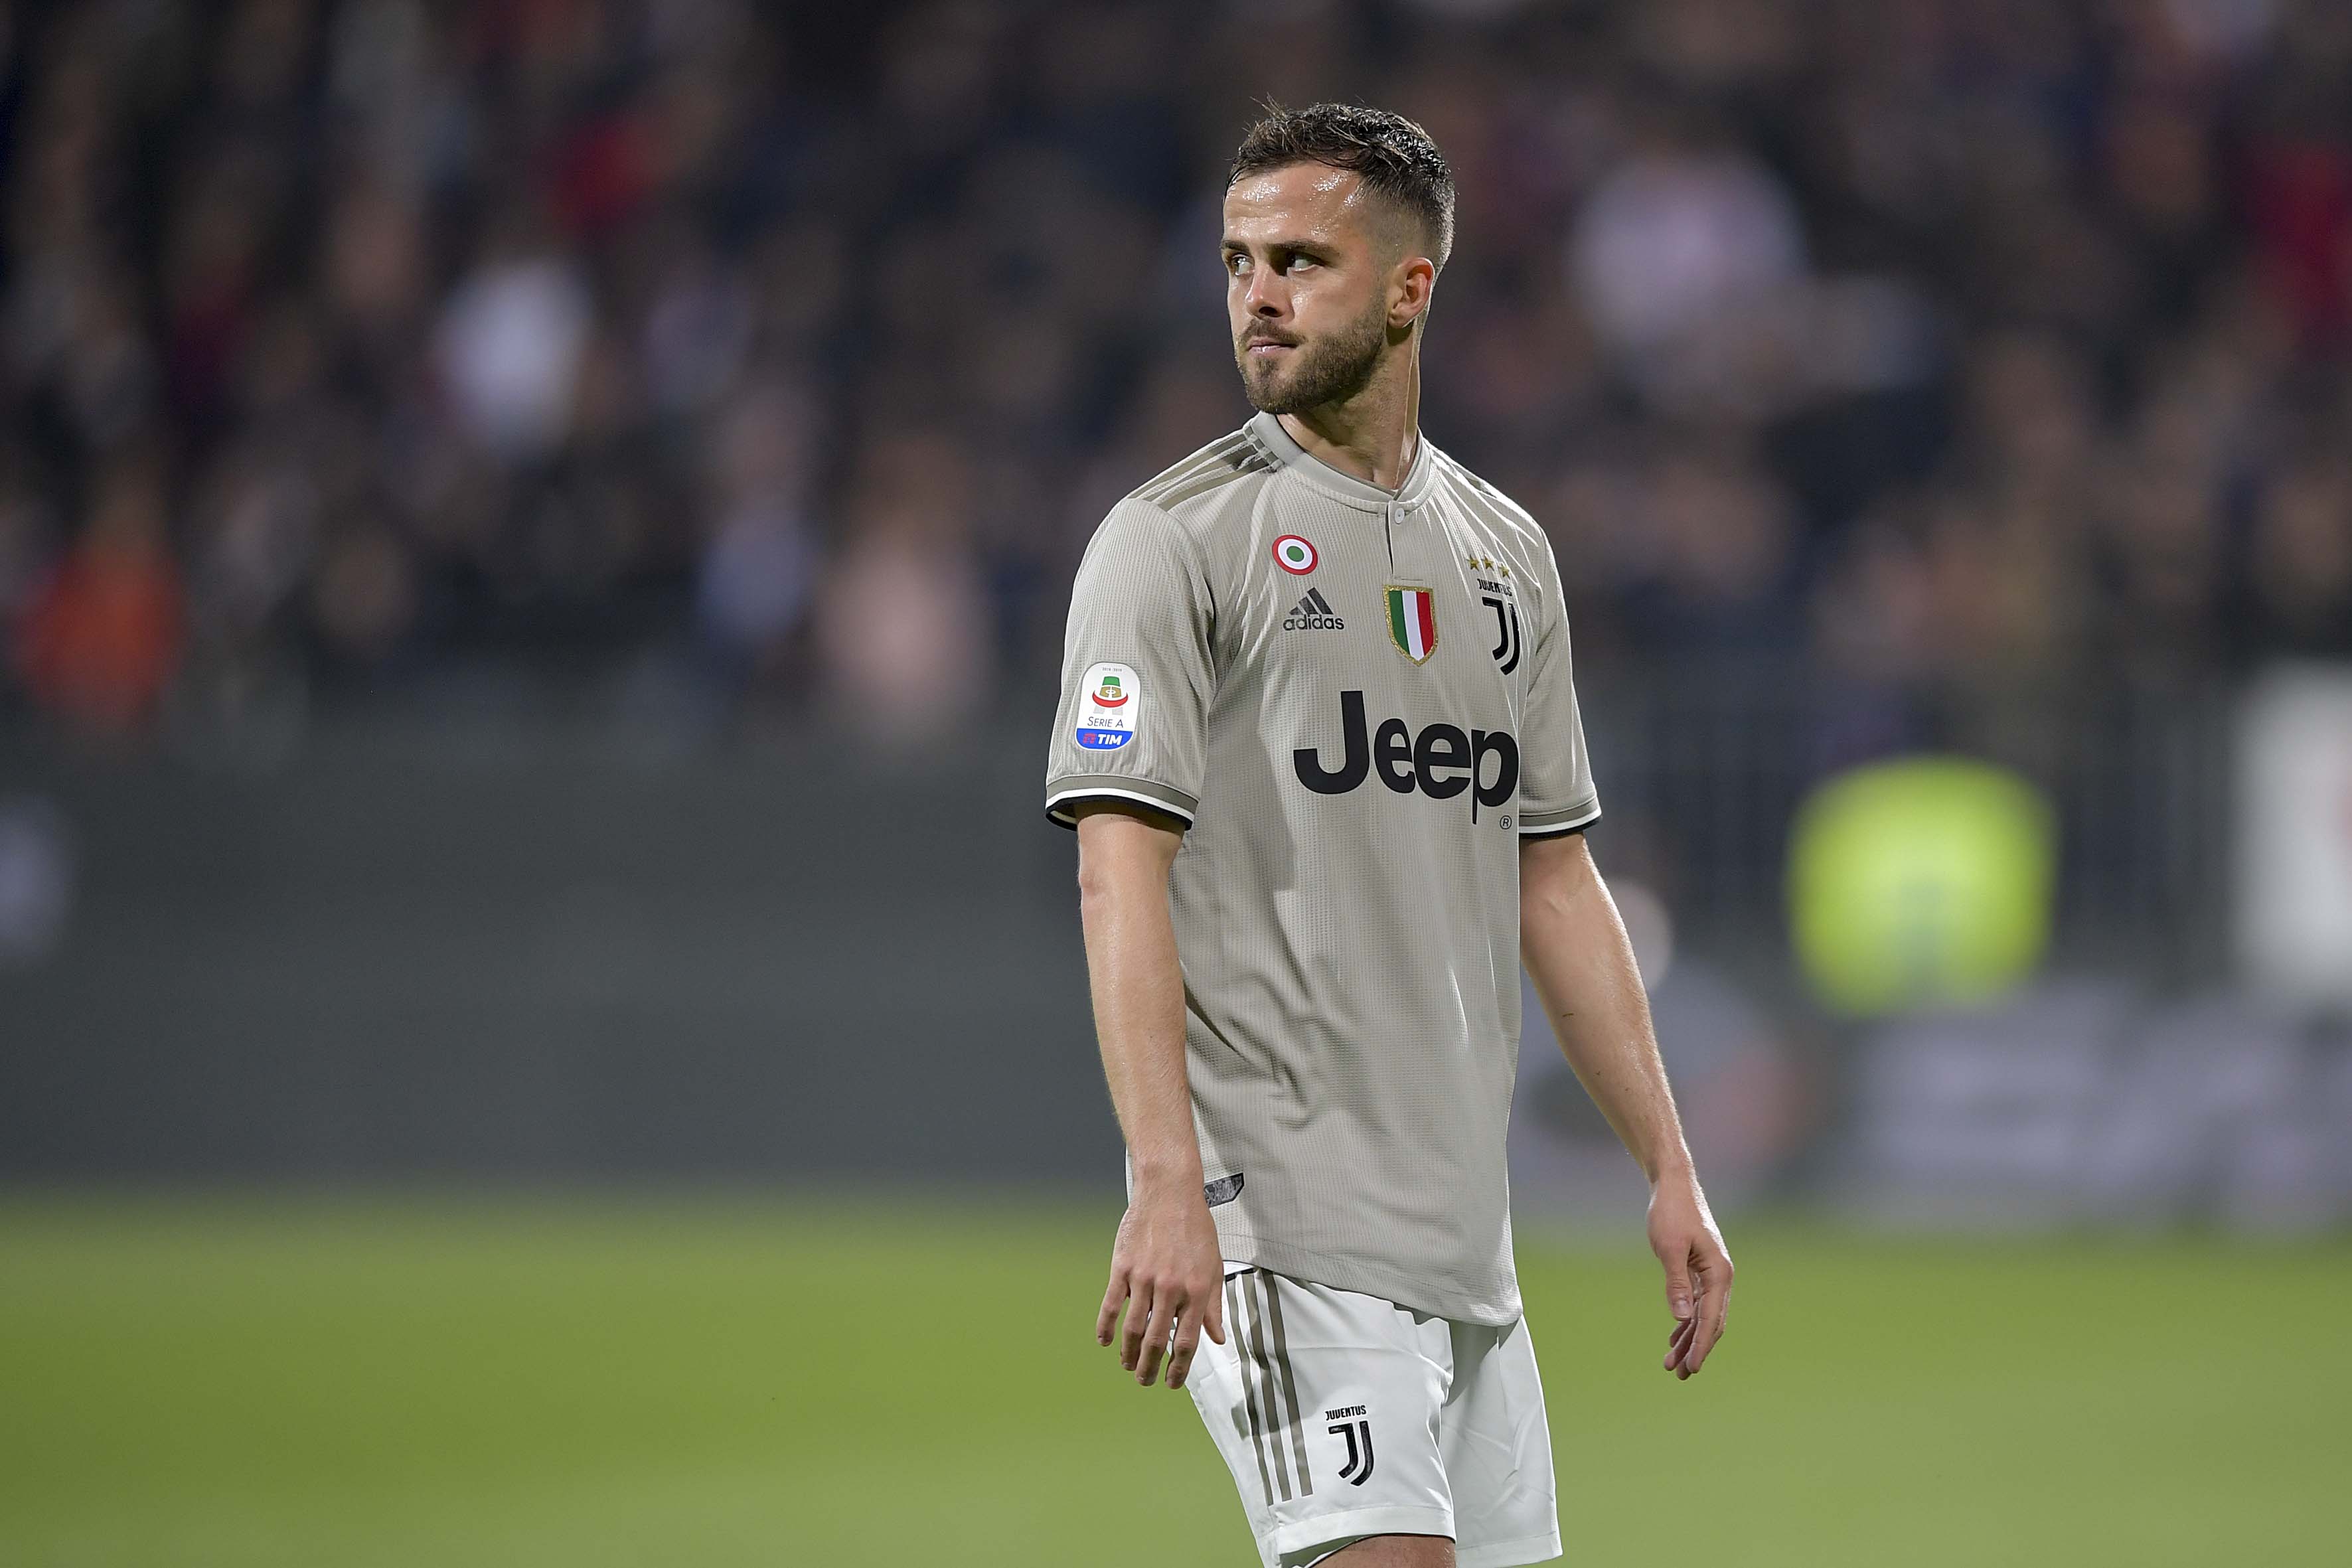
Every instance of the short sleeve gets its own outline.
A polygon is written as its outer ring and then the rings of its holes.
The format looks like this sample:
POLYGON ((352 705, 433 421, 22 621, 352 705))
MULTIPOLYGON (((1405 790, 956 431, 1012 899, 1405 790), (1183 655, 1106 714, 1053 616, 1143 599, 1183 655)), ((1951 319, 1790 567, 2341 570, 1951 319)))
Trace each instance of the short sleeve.
POLYGON ((1193 822, 1205 769, 1207 716, 1214 688, 1212 647, 1213 603, 1192 542, 1173 519, 1156 506, 1129 497, 1112 510, 1092 539, 1076 574, 1066 632, 1059 698, 1048 750, 1045 809, 1061 826, 1076 826, 1075 805, 1088 799, 1127 800, 1193 822))
POLYGON ((1523 761, 1518 830, 1523 838, 1561 835, 1588 826, 1601 816, 1572 678, 1570 634, 1557 565, 1546 541, 1546 563, 1550 568, 1541 626, 1531 658, 1521 741, 1523 761))

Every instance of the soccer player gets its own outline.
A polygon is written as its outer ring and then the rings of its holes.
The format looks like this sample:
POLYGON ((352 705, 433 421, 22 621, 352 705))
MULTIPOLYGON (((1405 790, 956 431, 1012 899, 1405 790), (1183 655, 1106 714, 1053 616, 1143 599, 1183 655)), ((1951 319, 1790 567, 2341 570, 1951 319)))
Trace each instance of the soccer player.
POLYGON ((1129 1153, 1129 1197, 1096 1330, 1140 1383, 1187 1386, 1234 1476, 1267 1568, 1336 1560, 1344 1568, 1496 1568, 1560 1553, 1546 1412, 1512 1260, 1505 1153, 1526 963, 1573 1068, 1653 1184, 1648 1226, 1674 1320, 1664 1367, 1695 1375, 1724 1331, 1733 1269, 1686 1152, 1625 933, 1584 842, 1599 813, 1574 692, 1559 574, 1546 536, 1524 510, 1422 438, 1417 419, 1423 326, 1453 239, 1453 178, 1419 126, 1376 110, 1328 104, 1272 113, 1249 131, 1234 161, 1221 239, 1234 354, 1255 416, 1118 501, 1093 538, 1076 580, 1047 773, 1047 814, 1077 832, 1083 927, 1099 1049, 1129 1153))

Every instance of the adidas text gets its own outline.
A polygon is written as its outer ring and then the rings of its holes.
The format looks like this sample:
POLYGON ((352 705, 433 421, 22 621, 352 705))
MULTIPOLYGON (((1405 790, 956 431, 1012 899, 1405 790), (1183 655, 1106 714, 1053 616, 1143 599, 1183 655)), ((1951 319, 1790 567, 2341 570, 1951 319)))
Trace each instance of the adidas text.
POLYGON ((1294 606, 1282 624, 1283 630, 1299 630, 1344 629, 1345 622, 1333 610, 1318 590, 1312 590, 1294 606))

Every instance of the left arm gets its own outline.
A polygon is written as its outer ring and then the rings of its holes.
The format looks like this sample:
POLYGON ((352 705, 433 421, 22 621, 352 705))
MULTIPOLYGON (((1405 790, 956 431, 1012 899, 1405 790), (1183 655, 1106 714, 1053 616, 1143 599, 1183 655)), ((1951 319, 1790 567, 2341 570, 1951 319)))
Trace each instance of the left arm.
POLYGON ((1664 1365, 1685 1380, 1697 1373, 1726 1327, 1733 1268, 1700 1187, 1661 1061, 1643 989, 1623 926, 1580 832, 1524 841, 1519 848, 1522 956, 1571 1068, 1653 1184, 1648 1218, 1649 1242, 1664 1268, 1670 1308, 1676 1321, 1664 1365))

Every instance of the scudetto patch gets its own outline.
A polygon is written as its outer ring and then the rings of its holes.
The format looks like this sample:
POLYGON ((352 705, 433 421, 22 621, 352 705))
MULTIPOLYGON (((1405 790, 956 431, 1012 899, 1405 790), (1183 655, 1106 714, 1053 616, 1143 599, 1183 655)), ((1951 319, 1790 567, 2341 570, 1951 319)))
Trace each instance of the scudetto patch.
POLYGON ((1239 1172, 1204 1183, 1203 1192, 1207 1205, 1213 1207, 1232 1202, 1240 1194, 1244 1184, 1244 1175, 1239 1172))
POLYGON ((1088 750, 1109 751, 1122 748, 1133 739, 1139 726, 1141 700, 1139 679, 1132 668, 1116 662, 1100 662, 1088 668, 1082 682, 1075 737, 1078 745, 1088 750))
POLYGON ((1385 590, 1385 605, 1391 643, 1415 665, 1425 663, 1434 651, 1438 641, 1433 592, 1425 587, 1389 584, 1385 590))

